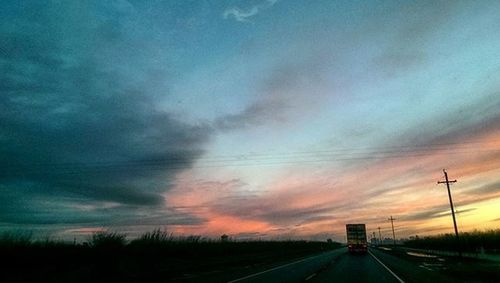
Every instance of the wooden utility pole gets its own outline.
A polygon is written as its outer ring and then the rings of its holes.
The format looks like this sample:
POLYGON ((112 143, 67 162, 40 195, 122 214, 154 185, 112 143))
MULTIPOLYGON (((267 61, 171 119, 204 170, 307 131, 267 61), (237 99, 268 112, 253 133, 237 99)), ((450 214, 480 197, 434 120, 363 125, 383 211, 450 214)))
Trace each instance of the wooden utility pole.
POLYGON ((391 215, 390 218, 388 220, 392 221, 391 222, 393 237, 393 244, 395 247, 396 243, 394 228, 393 221, 397 219, 394 219, 391 215))
POLYGON ((437 184, 446 184, 447 189, 448 193, 451 210, 453 220, 455 235, 456 235, 457 247, 460 258, 462 255, 460 245, 458 230, 456 222, 455 212, 450 189, 450 183, 455 183, 458 181, 454 180, 450 181, 448 178, 447 172, 444 168, 443 171, 445 177, 445 181, 438 181, 437 184))
POLYGON ((381 232, 380 230, 382 229, 379 227, 378 226, 379 237, 380 243, 382 243, 381 232))

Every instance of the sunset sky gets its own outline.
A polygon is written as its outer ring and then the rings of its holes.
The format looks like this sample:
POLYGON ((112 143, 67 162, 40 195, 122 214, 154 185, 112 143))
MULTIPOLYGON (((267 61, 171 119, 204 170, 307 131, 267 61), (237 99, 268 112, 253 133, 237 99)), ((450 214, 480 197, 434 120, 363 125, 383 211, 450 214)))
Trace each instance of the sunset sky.
POLYGON ((397 237, 453 232, 446 186, 436 184, 444 179, 443 168, 456 183, 452 185, 459 231, 500 228, 500 1, 367 1, 223 0, 173 1, 142 0, 88 1, 11 1, 2 1, 0 9, 0 193, 0 231, 26 230, 63 239, 83 238, 93 232, 107 229, 135 236, 158 227, 178 235, 217 237, 224 233, 238 239, 287 238, 344 240, 345 223, 366 223, 369 234, 381 227, 383 237, 391 237, 389 217, 394 216, 397 237))

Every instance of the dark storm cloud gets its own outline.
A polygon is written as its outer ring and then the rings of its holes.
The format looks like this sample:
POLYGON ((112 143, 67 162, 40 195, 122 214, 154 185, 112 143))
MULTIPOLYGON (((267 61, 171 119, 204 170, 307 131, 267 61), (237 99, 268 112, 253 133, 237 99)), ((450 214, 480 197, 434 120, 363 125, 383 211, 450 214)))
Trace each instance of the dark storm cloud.
POLYGON ((168 189, 169 179, 178 171, 189 167, 203 151, 203 147, 210 137, 211 131, 208 126, 187 124, 158 108, 156 104, 161 99, 168 100, 168 93, 159 77, 169 72, 142 59, 147 47, 141 39, 127 32, 127 21, 123 19, 123 9, 114 14, 113 5, 109 7, 99 6, 99 13, 88 13, 96 3, 60 3, 52 2, 41 5, 34 3, 14 3, 3 6, 2 16, 11 20, 0 25, 0 97, 0 156, 1 168, 0 177, 2 222, 23 223, 68 223, 104 220, 110 216, 94 210, 81 212, 70 205, 110 202, 131 209, 146 206, 157 206, 163 202, 162 192, 168 189))

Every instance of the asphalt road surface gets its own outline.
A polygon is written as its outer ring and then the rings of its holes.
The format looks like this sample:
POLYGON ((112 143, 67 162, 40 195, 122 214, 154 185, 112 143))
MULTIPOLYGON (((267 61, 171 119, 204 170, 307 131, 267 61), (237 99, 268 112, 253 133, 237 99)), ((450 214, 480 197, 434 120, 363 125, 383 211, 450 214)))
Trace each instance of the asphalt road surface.
POLYGON ((347 252, 347 247, 307 258, 228 281, 232 283, 253 282, 308 282, 402 282, 411 283, 434 282, 500 282, 500 268, 497 263, 473 260, 458 260, 457 258, 436 256, 405 251, 402 247, 394 249, 390 248, 370 248, 368 254, 362 255, 352 255, 347 252))
POLYGON ((396 283, 401 282, 397 275, 393 275, 389 269, 376 259, 373 254, 357 255, 352 255, 348 253, 346 248, 340 249, 317 256, 311 257, 267 270, 230 281, 230 283, 255 282, 339 282, 392 282, 396 283))
POLYGON ((390 283, 392 282, 397 283, 402 281, 390 272, 392 272, 375 258, 372 253, 361 255, 351 255, 346 252, 335 258, 324 270, 311 274, 307 281, 308 282, 386 282, 390 283))
POLYGON ((285 283, 303 282, 305 278, 329 265, 332 261, 340 255, 346 253, 346 248, 342 248, 314 256, 310 257, 272 268, 256 273, 252 274, 229 281, 229 283, 268 282, 277 283, 284 282, 285 283))

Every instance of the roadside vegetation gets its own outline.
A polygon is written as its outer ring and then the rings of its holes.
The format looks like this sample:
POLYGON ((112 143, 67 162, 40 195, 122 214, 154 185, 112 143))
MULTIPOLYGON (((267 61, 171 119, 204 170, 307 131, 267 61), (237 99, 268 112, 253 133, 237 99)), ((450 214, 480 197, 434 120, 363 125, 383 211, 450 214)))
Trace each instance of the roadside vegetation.
POLYGON ((216 272, 256 269, 337 248, 342 244, 330 241, 298 241, 294 240, 270 241, 258 240, 238 241, 227 237, 223 239, 213 239, 196 236, 176 236, 161 229, 145 233, 136 239, 127 240, 127 235, 116 232, 99 232, 91 235, 86 242, 80 243, 59 241, 50 239, 34 240, 31 233, 21 232, 11 232, 0 235, 0 252, 8 262, 4 265, 7 281, 27 281, 50 282, 57 281, 86 282, 129 281, 161 278, 166 279, 196 281, 216 272))
MULTIPOLYGON (((483 251, 487 253, 500 253, 500 229, 493 230, 488 230, 484 231, 476 230, 469 232, 459 233, 460 245, 463 251, 468 252, 481 252, 483 251)), ((451 251, 456 249, 456 239, 454 234, 441 234, 441 235, 416 238, 406 241, 405 246, 422 249, 443 250, 451 251)))

